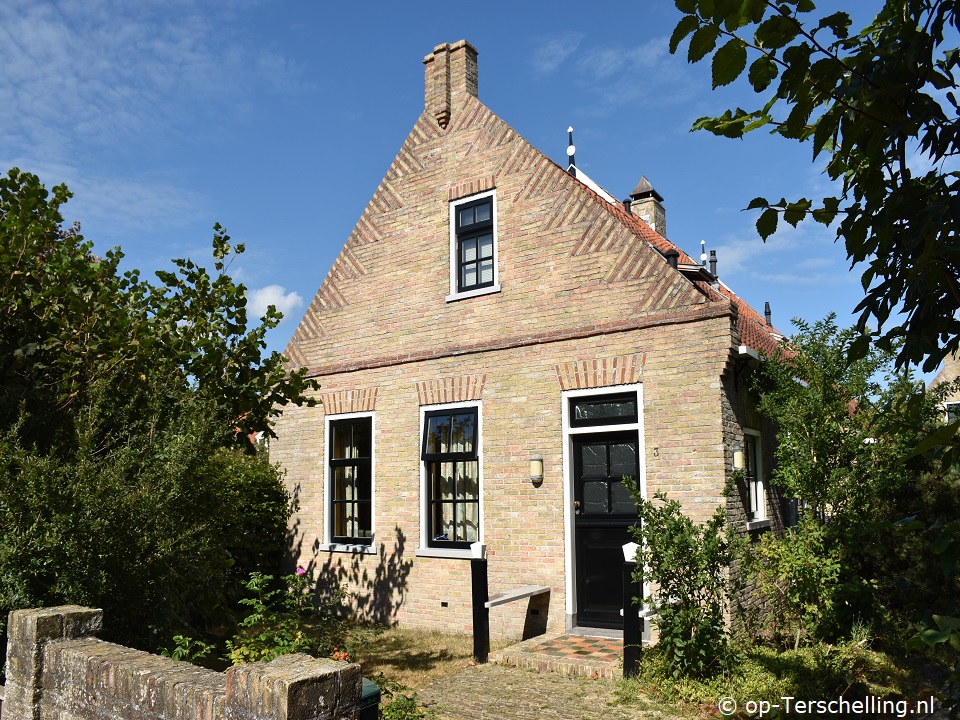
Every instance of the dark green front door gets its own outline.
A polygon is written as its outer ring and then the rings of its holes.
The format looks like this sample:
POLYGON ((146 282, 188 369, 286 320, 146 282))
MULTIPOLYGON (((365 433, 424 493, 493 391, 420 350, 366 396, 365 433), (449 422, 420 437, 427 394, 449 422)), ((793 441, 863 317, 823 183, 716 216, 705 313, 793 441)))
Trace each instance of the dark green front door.
POLYGON ((579 434, 573 439, 574 461, 575 539, 577 583, 576 623, 581 626, 611 628, 622 628, 622 545, 633 540, 629 529, 636 523, 638 516, 634 497, 623 482, 623 476, 638 479, 639 447, 637 431, 579 434))

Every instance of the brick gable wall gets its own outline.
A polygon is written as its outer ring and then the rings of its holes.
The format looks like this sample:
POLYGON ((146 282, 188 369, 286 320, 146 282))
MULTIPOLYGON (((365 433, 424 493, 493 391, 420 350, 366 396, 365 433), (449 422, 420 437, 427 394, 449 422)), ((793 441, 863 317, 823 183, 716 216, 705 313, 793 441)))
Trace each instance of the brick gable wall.
MULTIPOLYGON (((491 593, 534 582, 552 589, 542 607, 518 602, 496 608, 491 617, 493 633, 516 638, 535 629, 564 630, 572 605, 571 512, 564 461, 563 391, 626 385, 642 387, 642 453, 648 496, 660 490, 681 501, 688 515, 701 522, 727 501, 723 490, 730 473, 729 446, 751 411, 748 397, 732 378, 739 343, 736 305, 718 293, 705 292, 669 266, 648 241, 653 230, 602 199, 541 154, 476 99, 476 90, 442 92, 429 84, 439 78, 470 77, 453 63, 446 70, 428 61, 426 107, 382 181, 291 340, 286 354, 322 383, 323 406, 285 409, 271 457, 281 463, 300 506, 292 525, 291 554, 320 577, 350 590, 357 613, 372 620, 470 630, 470 567, 465 560, 420 555, 422 513, 419 408, 436 403, 474 401, 482 404, 482 531, 488 550, 491 593), (333 550, 325 545, 324 418, 328 414, 374 410, 374 542, 370 552, 333 550), (450 302, 450 201, 493 189, 496 193, 500 292, 450 302), (544 458, 545 480, 536 488, 527 477, 528 459, 536 453, 544 458)), ((736 496, 729 503, 731 518, 743 514, 736 496)))

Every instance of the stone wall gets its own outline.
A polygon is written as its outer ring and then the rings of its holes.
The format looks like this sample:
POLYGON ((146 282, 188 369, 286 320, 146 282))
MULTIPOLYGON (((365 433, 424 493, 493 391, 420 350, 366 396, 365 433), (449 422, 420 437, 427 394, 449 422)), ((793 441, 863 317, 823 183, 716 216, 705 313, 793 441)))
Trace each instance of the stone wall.
POLYGON ((5 698, 0 715, 0 720, 359 720, 362 677, 359 665, 301 655, 287 655, 270 662, 253 663, 218 672, 106 642, 95 638, 102 627, 102 611, 76 606, 14 611, 9 615, 5 698))

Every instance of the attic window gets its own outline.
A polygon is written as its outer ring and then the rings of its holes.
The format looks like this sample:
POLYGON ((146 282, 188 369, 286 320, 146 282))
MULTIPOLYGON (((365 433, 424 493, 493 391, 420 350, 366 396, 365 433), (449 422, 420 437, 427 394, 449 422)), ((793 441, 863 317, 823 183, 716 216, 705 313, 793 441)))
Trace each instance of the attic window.
POLYGON ((496 199, 494 190, 451 203, 450 251, 450 294, 446 299, 450 301, 499 291, 497 263, 496 214, 496 199))

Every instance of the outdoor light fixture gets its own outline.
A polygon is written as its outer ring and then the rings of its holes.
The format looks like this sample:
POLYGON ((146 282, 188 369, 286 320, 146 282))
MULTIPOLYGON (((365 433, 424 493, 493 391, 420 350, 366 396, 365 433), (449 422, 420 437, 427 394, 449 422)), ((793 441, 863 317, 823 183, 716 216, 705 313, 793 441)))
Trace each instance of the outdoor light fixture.
POLYGON ((530 457, 529 465, 530 481, 535 487, 539 487, 542 483, 544 478, 544 464, 542 455, 537 454, 530 457))
POLYGON ((736 472, 744 469, 744 457, 743 448, 740 443, 735 443, 732 448, 733 456, 733 468, 736 472))

